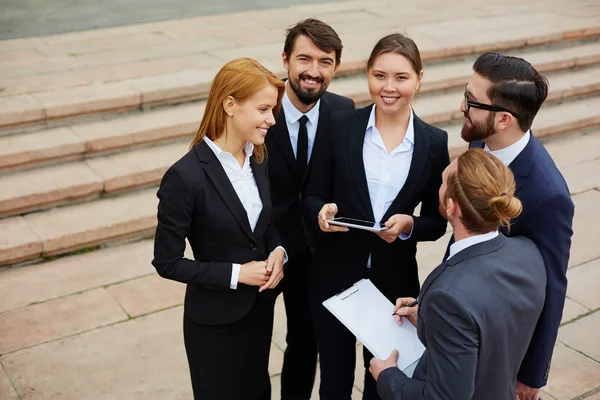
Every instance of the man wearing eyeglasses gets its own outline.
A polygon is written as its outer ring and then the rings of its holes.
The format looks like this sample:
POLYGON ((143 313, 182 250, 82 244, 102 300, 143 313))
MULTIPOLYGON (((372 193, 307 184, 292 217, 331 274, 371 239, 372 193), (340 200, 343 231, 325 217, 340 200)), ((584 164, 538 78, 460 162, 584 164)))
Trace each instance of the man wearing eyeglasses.
POLYGON ((508 236, 527 236, 537 245, 543 257, 547 274, 546 295, 544 307, 517 376, 517 391, 516 396, 518 400, 538 400, 541 388, 547 383, 551 359, 564 306, 567 286, 566 274, 570 252, 574 206, 565 180, 545 148, 530 130, 534 118, 545 99, 548 91, 548 81, 525 60, 493 53, 485 53, 478 58, 473 67, 474 73, 465 88, 464 98, 459 107, 466 117, 460 136, 473 147, 481 147, 496 156, 513 171, 516 183, 516 196, 523 203, 523 213, 512 222, 510 231, 502 232, 508 236))

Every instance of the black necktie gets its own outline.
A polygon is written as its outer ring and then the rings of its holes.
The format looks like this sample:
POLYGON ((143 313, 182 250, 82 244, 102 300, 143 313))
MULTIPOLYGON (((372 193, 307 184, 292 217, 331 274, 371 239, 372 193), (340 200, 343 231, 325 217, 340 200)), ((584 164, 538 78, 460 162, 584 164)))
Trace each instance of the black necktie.
POLYGON ((304 115, 299 120, 300 125, 298 133, 297 146, 297 159, 298 171, 301 178, 304 177, 308 161, 308 137, 306 124, 308 120, 308 116, 304 115))

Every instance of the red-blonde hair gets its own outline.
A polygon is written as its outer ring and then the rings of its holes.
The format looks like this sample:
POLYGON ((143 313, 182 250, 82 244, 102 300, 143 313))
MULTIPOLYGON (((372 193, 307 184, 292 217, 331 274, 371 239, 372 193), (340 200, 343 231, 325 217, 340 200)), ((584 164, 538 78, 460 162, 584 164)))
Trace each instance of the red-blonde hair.
MULTIPOLYGON (((223 107, 223 101, 229 96, 233 97, 237 102, 243 102, 262 89, 265 85, 270 84, 276 88, 278 92, 277 103, 273 109, 273 114, 275 118, 279 112, 285 88, 284 82, 255 60, 250 58, 239 58, 231 61, 223 66, 212 81, 204 113, 197 133, 190 145, 190 150, 206 136, 212 140, 216 140, 225 132, 227 116, 223 107)), ((266 155, 265 144, 254 146, 253 154, 258 163, 264 161, 266 155)))

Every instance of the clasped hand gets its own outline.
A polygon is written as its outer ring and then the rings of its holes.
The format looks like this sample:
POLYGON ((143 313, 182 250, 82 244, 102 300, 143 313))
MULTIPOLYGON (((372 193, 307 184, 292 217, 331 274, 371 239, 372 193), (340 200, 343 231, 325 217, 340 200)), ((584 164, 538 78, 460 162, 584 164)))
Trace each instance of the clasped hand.
POLYGON ((267 260, 265 261, 253 261, 241 265, 238 281, 241 283, 251 286, 259 286, 259 292, 269 289, 275 288, 279 283, 283 277, 283 268, 285 253, 280 247, 271 252, 267 260))

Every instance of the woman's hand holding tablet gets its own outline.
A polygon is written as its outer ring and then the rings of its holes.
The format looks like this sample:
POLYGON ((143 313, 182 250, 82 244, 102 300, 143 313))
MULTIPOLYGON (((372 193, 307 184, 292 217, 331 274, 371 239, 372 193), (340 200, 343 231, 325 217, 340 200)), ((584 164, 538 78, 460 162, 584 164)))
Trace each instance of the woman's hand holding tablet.
POLYGON ((320 229, 324 232, 347 232, 349 228, 342 226, 338 226, 328 223, 333 220, 338 211, 337 205, 334 203, 328 203, 323 206, 318 215, 318 221, 320 229))

